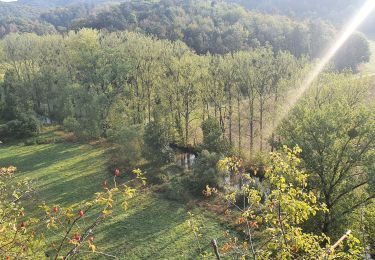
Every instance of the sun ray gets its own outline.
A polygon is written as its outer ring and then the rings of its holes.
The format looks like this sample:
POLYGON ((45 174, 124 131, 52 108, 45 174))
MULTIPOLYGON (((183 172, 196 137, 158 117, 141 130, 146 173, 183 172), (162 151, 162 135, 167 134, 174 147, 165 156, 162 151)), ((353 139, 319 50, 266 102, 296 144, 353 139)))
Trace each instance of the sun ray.
POLYGON ((288 101, 287 105, 283 109, 282 115, 278 118, 276 123, 274 127, 270 132, 271 134, 275 130, 280 123, 288 114, 297 102, 310 87, 331 60, 340 49, 350 37, 357 29, 375 9, 375 0, 367 0, 358 12, 343 29, 336 39, 333 44, 317 63, 314 68, 303 80, 301 85, 298 90, 288 101))

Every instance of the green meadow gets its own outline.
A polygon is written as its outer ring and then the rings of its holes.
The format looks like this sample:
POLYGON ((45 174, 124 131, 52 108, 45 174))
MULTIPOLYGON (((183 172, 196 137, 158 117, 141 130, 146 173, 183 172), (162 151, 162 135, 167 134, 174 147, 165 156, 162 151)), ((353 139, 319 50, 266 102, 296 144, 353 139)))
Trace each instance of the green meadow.
MULTIPOLYGON (((130 202, 127 210, 117 206, 113 215, 94 231, 96 245, 99 251, 115 255, 122 259, 196 259, 199 255, 198 245, 187 221, 189 217, 188 212, 205 213, 198 216, 198 222, 202 224, 201 230, 205 235, 200 242, 203 248, 210 251, 210 239, 222 236, 225 230, 224 226, 212 220, 210 213, 198 208, 189 208, 184 204, 164 198, 159 194, 153 192, 147 187, 137 194, 130 202)), ((37 206, 45 202, 49 205, 55 205, 66 206, 73 205, 83 200, 92 198, 94 193, 102 189, 102 183, 106 180, 111 181, 112 177, 106 168, 108 157, 106 148, 99 144, 57 143, 53 144, 35 145, 26 146, 22 144, 14 144, 0 147, 0 166, 13 165, 17 167, 17 179, 28 178, 33 181, 36 192, 27 210, 32 214, 39 215, 39 210, 37 206)), ((99 259, 100 255, 89 253, 79 256, 88 259, 99 259)), ((55 237, 51 234, 51 242, 55 237)))

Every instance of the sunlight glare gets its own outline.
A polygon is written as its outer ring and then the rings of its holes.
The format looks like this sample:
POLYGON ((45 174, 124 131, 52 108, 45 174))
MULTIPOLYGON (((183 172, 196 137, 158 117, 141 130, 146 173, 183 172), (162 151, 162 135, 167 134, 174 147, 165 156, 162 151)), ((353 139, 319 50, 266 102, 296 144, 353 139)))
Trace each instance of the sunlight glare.
POLYGON ((277 127, 282 120, 287 116, 289 112, 294 106, 315 80, 338 51, 361 24, 372 12, 375 8, 375 0, 367 0, 360 10, 353 18, 344 28, 335 41, 334 45, 328 49, 324 56, 320 59, 313 69, 302 82, 301 86, 291 99, 289 101, 282 114, 279 118, 271 132, 272 133, 277 127))

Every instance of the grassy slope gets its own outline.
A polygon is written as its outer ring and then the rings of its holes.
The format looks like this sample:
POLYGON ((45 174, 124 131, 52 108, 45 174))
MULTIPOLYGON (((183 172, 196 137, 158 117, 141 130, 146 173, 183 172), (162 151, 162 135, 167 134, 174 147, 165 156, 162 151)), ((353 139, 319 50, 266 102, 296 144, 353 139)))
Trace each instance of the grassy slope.
MULTIPOLYGON (((121 259, 197 259, 197 247, 186 221, 188 217, 187 210, 183 204, 167 200, 159 197, 150 192, 146 191, 131 201, 129 210, 118 209, 113 216, 102 226, 98 228, 95 236, 98 250, 121 256, 121 259)), ((106 157, 103 147, 79 144, 50 144, 28 146, 16 145, 4 147, 0 147, 0 165, 15 165, 18 169, 18 176, 27 177, 35 181, 37 186, 39 203, 45 200, 50 204, 69 205, 91 197, 94 192, 100 190, 104 180, 110 178, 105 169, 106 157)), ((224 230, 219 224, 211 221, 206 217, 200 217, 201 221, 206 223, 203 232, 207 233, 203 246, 209 249, 209 238, 221 236, 224 230)), ((88 259, 98 258, 93 255, 88 255, 88 259)))

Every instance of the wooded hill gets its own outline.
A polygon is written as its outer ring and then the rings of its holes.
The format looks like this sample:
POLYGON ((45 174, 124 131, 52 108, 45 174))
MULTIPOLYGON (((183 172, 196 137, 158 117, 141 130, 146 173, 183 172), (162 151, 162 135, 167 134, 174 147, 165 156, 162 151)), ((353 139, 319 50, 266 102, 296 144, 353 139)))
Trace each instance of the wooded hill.
MULTIPOLYGON (((199 54, 223 54, 230 53, 240 50, 249 50, 262 46, 271 45, 275 52, 285 49, 298 58, 305 55, 314 58, 319 57, 335 36, 337 32, 333 26, 321 20, 307 21, 301 21, 293 20, 285 16, 263 14, 245 9, 237 4, 211 1, 183 0, 163 0, 158 2, 148 1, 132 1, 114 5, 108 3, 104 5, 88 4, 71 5, 55 9, 49 9, 39 14, 35 12, 29 15, 22 15, 22 9, 15 8, 15 11, 10 10, 7 17, 0 20, 0 37, 12 32, 35 32, 39 35, 85 28, 105 29, 111 31, 131 30, 155 36, 160 39, 179 40, 184 42, 199 54)), ((349 68, 356 71, 358 64, 368 61, 369 57, 368 43, 363 35, 355 34, 342 51, 346 55, 338 54, 335 61, 337 69, 349 68)), ((16 5, 24 6, 22 2, 16 5)))
MULTIPOLYGON (((303 0, 296 1, 290 0, 271 0, 267 1, 247 0, 228 0, 231 2, 239 4, 250 10, 256 10, 265 13, 272 14, 285 15, 299 20, 320 19, 328 21, 334 25, 334 26, 339 28, 346 24, 348 21, 366 1, 364 0, 319 0, 315 1, 303 0)), ((359 30, 373 37, 375 33, 374 27, 375 19, 375 14, 372 14, 359 30)))

